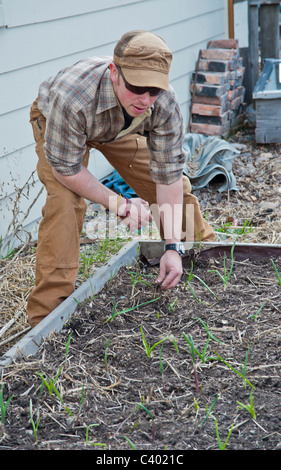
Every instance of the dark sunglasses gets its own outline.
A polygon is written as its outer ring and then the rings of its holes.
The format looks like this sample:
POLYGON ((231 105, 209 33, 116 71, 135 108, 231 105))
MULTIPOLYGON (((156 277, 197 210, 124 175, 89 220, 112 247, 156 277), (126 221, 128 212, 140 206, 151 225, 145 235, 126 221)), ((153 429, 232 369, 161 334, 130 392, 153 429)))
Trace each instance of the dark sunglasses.
POLYGON ((157 96, 163 91, 161 88, 153 87, 143 87, 131 85, 132 84, 128 83, 124 76, 120 67, 117 67, 118 70, 123 79, 125 86, 129 91, 135 94, 140 95, 144 94, 148 92, 151 97, 153 97, 157 96))

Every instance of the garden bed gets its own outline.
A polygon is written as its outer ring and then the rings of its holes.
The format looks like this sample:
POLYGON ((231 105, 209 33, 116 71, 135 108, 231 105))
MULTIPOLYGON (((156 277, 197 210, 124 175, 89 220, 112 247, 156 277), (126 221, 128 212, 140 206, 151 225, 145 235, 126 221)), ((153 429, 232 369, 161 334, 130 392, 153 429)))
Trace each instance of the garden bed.
POLYGON ((117 275, 108 280, 101 291, 77 305, 74 313, 61 331, 51 334, 40 346, 36 357, 26 358, 4 369, 4 402, 13 396, 7 408, 0 444, 0 449, 95 449, 128 450, 134 448, 141 450, 196 450, 219 449, 219 443, 216 426, 223 446, 228 436, 227 450, 279 449, 281 444, 280 388, 280 343, 281 337, 280 314, 280 284, 277 273, 281 273, 280 246, 260 252, 249 250, 245 256, 237 243, 232 254, 229 246, 219 253, 206 249, 193 249, 184 260, 184 274, 178 287, 168 292, 161 291, 154 283, 159 269, 158 258, 143 250, 140 259, 133 267, 122 266, 117 275), (51 395, 47 388, 55 380, 51 395), (225 284, 219 273, 225 278, 225 284))

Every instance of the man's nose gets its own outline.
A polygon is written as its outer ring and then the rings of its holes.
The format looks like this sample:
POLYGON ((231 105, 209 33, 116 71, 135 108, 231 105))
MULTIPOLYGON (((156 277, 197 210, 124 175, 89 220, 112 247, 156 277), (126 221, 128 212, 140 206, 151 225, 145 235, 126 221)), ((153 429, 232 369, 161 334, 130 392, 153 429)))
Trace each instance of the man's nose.
POLYGON ((139 96, 140 102, 145 105, 150 105, 151 101, 151 98, 149 92, 145 92, 144 94, 140 95, 139 96))

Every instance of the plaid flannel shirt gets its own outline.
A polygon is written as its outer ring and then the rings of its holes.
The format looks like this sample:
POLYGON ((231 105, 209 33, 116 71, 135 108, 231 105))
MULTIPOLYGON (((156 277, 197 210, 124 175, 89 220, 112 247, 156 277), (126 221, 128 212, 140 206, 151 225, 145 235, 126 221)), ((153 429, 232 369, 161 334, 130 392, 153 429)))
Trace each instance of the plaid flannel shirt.
MULTIPOLYGON (((123 136, 124 116, 120 104, 114 92, 110 75, 109 65, 112 58, 99 58, 87 58, 61 71, 41 84, 38 96, 38 107, 46 119, 45 148, 46 157, 50 164, 59 172, 65 175, 73 175, 81 170, 83 156, 87 148, 87 141, 94 141, 100 143, 111 142, 123 136)), ((182 144, 184 133, 182 114, 174 92, 171 87, 169 92, 163 91, 159 96, 151 109, 143 119, 135 118, 132 125, 124 132, 137 133, 147 137, 147 144, 151 154, 150 166, 152 179, 157 183, 169 184, 178 180, 181 176, 186 156, 182 144)))

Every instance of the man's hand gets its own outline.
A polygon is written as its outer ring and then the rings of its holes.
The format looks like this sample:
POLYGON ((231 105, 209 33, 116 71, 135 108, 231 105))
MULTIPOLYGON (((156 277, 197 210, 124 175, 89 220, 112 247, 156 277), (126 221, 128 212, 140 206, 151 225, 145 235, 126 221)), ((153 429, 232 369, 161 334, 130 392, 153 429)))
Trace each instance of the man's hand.
POLYGON ((180 256, 177 252, 172 250, 168 250, 162 255, 160 262, 160 272, 156 283, 161 284, 161 288, 166 290, 172 288, 176 286, 180 280, 182 273, 182 261, 180 256))
MULTIPOLYGON (((182 218, 183 210, 182 206, 183 200, 183 187, 182 180, 181 178, 174 183, 168 185, 162 184, 157 184, 157 202, 159 206, 160 213, 164 237, 166 244, 174 243, 178 243, 181 241, 182 229, 182 218)), ((162 289, 169 289, 175 287, 178 283, 182 274, 182 262, 180 254, 178 252, 171 250, 167 250, 160 259, 160 271, 157 282, 160 284, 162 289)))
POLYGON ((84 198, 97 203, 116 212, 118 216, 122 217, 124 223, 128 226, 131 231, 139 230, 142 226, 145 227, 152 219, 152 215, 147 211, 148 207, 147 202, 139 198, 132 198, 127 201, 123 197, 119 202, 117 194, 105 186, 92 175, 87 168, 83 167, 77 174, 66 176, 59 173, 53 168, 53 173, 56 179, 67 188, 76 194, 84 198))
POLYGON ((139 230, 143 227, 145 227, 148 223, 152 221, 152 216, 148 211, 148 207, 147 202, 140 198, 131 198, 131 199, 122 201, 118 207, 118 215, 122 217, 124 223, 127 225, 131 232, 134 232, 135 230, 139 230))

